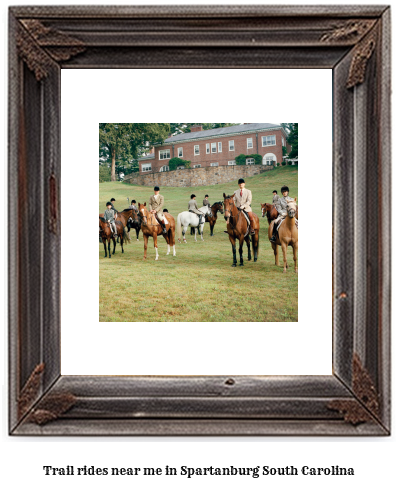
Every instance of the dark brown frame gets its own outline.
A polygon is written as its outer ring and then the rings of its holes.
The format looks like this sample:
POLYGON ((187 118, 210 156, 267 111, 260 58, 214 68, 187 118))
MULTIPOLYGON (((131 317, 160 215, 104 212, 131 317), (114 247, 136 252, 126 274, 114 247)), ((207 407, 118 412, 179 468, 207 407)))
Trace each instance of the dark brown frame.
POLYGON ((18 209, 18 227, 9 227, 9 401, 9 432, 14 435, 388 435, 390 428, 390 206, 382 196, 390 187, 390 10, 389 6, 265 6, 49 7, 11 7, 9 11, 9 208, 13 222, 18 209), (333 180, 334 193, 333 290, 333 367, 331 376, 276 377, 272 376, 142 377, 61 376, 60 371, 60 119, 60 69, 109 68, 217 68, 327 68, 333 70, 334 137, 333 180), (26 225, 39 232, 27 233, 26 225))

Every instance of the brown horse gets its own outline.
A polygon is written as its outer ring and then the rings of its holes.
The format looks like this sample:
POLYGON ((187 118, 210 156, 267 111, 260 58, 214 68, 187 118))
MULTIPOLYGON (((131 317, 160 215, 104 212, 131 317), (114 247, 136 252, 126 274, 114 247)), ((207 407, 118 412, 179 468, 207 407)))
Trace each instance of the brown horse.
POLYGON ((157 239, 158 235, 163 235, 168 245, 167 255, 170 255, 170 246, 173 246, 173 256, 176 256, 175 243, 175 221, 172 215, 168 213, 163 213, 169 223, 165 226, 167 231, 165 235, 162 234, 162 227, 159 223, 154 215, 147 210, 146 203, 142 204, 138 203, 139 214, 142 220, 141 228, 144 239, 144 261, 147 257, 148 238, 151 236, 153 237, 156 256, 155 260, 158 260, 158 250, 157 239))
MULTIPOLYGON (((281 245, 283 254, 284 268, 284 273, 286 273, 288 267, 287 260, 287 250, 288 246, 292 246, 295 265, 295 273, 298 273, 297 250, 298 252, 298 229, 295 223, 297 208, 296 202, 294 201, 288 203, 287 210, 287 216, 283 221, 279 229, 278 235, 275 242, 271 242, 275 257, 275 265, 279 267, 278 245, 281 245)), ((269 232, 268 230, 269 240, 273 234, 274 221, 269 226, 269 232)))
POLYGON ((266 215, 267 216, 268 222, 269 224, 278 217, 278 212, 274 204, 267 204, 269 203, 262 204, 261 202, 262 217, 263 219, 266 215))
POLYGON ((223 203, 221 202, 215 202, 211 207, 212 212, 212 216, 206 216, 205 221, 210 223, 210 235, 214 237, 214 229, 217 219, 217 215, 219 211, 222 215, 223 213, 223 203))
MULTIPOLYGON (((278 212, 274 204, 270 204, 266 203, 265 204, 261 204, 262 213, 262 217, 263 219, 266 215, 267 216, 268 222, 269 224, 278 217, 278 212)), ((296 217, 298 220, 298 205, 297 207, 296 217)))
MULTIPOLYGON (((123 227, 127 227, 129 228, 128 232, 130 232, 129 224, 129 220, 132 216, 132 214, 133 210, 129 208, 130 209, 126 209, 121 212, 118 211, 117 214, 116 220, 118 220, 123 223, 123 227)), ((126 235, 125 241, 130 243, 131 242, 130 235, 129 233, 128 235, 126 235)), ((99 214, 100 218, 104 216, 103 212, 102 214, 99 214)), ((119 241, 119 235, 118 237, 118 243, 119 241)), ((101 236, 100 238, 100 243, 101 241, 101 236)))
MULTIPOLYGON (((109 258, 111 258, 110 244, 111 238, 114 246, 112 254, 115 254, 116 243, 113 232, 112 233, 110 225, 103 217, 99 217, 99 229, 101 238, 104 245, 105 257, 107 257, 107 253, 106 242, 108 242, 108 250, 109 258)), ((123 243, 124 239, 127 240, 127 235, 124 229, 123 223, 119 221, 115 221, 118 236, 120 240, 122 251, 124 253, 123 243)))
POLYGON ((128 235, 130 238, 130 228, 134 228, 136 232, 136 238, 138 242, 139 240, 139 234, 141 229, 142 219, 139 214, 139 213, 133 210, 132 211, 132 216, 129 218, 127 228, 128 226, 128 235))
MULTIPOLYGON (((243 212, 237 208, 234 202, 234 196, 227 196, 224 192, 224 215, 227 222, 227 230, 232 247, 233 257, 233 263, 232 267, 236 267, 237 263, 236 254, 236 239, 240 240, 239 241, 240 266, 244 266, 243 257, 243 244, 245 239, 248 249, 248 261, 252 260, 251 256, 249 232, 249 227, 243 212)), ((258 258, 259 242, 259 217, 253 212, 255 234, 251 236, 252 240, 252 245, 254 257, 254 262, 256 262, 258 258)))

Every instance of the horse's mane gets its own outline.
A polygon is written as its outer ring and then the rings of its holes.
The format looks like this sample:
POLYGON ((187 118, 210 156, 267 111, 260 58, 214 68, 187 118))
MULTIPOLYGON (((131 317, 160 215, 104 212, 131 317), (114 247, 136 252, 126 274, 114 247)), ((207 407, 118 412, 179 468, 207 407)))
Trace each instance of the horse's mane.
POLYGON ((219 205, 223 205, 223 202, 219 201, 220 202, 215 202, 212 206, 211 208, 216 205, 218 204, 219 205))
POLYGON ((128 209, 124 209, 122 212, 118 212, 120 213, 132 211, 135 211, 133 209, 129 208, 128 209))
POLYGON ((99 217, 99 218, 101 221, 106 223, 107 222, 103 217, 99 217))

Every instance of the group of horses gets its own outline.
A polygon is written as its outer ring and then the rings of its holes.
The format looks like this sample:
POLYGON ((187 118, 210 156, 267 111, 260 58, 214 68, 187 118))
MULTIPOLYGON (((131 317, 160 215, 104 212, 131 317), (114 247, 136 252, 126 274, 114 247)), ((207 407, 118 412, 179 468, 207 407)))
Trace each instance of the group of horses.
MULTIPOLYGON (((224 214, 227 225, 227 230, 233 253, 233 267, 237 267, 237 258, 236 241, 240 242, 239 247, 240 266, 244 266, 243 253, 243 246, 245 241, 248 251, 248 261, 252 261, 251 244, 254 262, 258 260, 259 244, 259 232, 260 228, 258 216, 253 212, 254 224, 254 234, 250 234, 250 227, 244 212, 238 209, 234 202, 234 196, 223 194, 224 201, 217 202, 211 207, 206 206, 199 209, 205 215, 205 221, 210 223, 211 236, 213 236, 218 213, 224 214)), ((153 237, 155 251, 156 255, 155 260, 159 259, 158 248, 158 236, 162 235, 168 244, 167 256, 173 248, 173 256, 176 256, 175 240, 176 224, 174 217, 164 209, 166 233, 163 233, 163 227, 158 221, 155 215, 148 211, 145 203, 138 203, 138 211, 129 208, 117 213, 116 228, 122 251, 124 253, 123 243, 130 242, 130 230, 135 228, 137 241, 141 230, 144 240, 144 260, 147 260, 148 237, 153 237)), ((294 252, 295 272, 298 271, 297 259, 298 239, 298 230, 294 221, 298 216, 298 209, 296 201, 288 204, 287 216, 280 227, 276 243, 271 242, 275 257, 275 264, 279 267, 278 246, 282 247, 284 262, 284 273, 287 269, 287 248, 291 245, 294 252)), ((199 218, 197 214, 186 211, 178 214, 177 221, 178 242, 183 236, 183 243, 188 243, 185 236, 188 226, 195 229, 195 241, 197 241, 197 228, 203 241, 203 235, 204 221, 199 226, 199 218)), ((100 214, 99 219, 100 239, 104 245, 105 257, 111 257, 111 241, 113 241, 113 254, 115 253, 116 243, 114 235, 108 222, 100 214)), ((269 223, 269 240, 273 231, 273 220, 279 215, 274 206, 265 203, 261 205, 263 217, 267 216, 269 223)))

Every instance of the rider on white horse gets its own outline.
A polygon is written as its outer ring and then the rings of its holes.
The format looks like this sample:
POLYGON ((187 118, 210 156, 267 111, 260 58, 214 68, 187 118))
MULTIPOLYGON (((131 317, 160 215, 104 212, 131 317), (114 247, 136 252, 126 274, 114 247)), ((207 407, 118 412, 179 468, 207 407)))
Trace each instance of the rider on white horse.
POLYGON ((188 204, 188 210, 193 213, 194 213, 199 216, 199 222, 198 226, 199 226, 203 223, 202 218, 206 215, 199 210, 195 199, 197 195, 193 194, 191 195, 191 199, 188 204))

